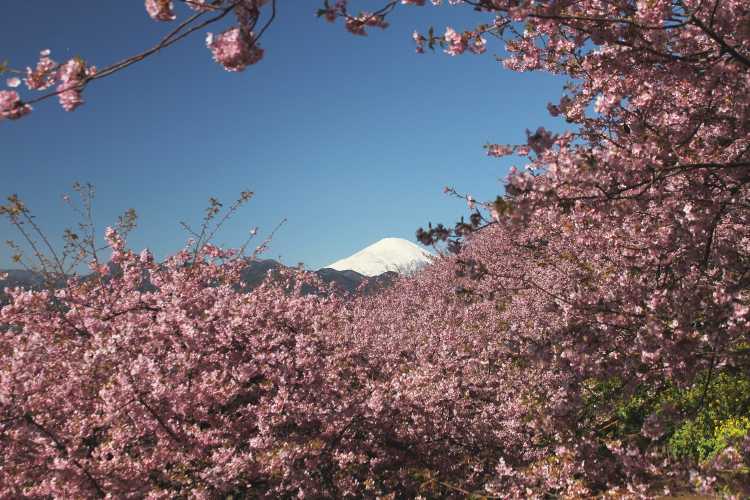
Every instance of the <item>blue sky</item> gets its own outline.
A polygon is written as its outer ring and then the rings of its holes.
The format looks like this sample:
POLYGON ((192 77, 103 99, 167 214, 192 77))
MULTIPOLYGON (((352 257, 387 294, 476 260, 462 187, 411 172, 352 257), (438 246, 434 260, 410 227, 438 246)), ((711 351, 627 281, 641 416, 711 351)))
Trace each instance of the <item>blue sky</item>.
MULTIPOLYGON (((129 242, 137 250, 149 246, 160 258, 182 247, 187 238, 178 221, 198 224, 209 195, 229 203, 245 188, 257 195, 220 233, 216 243, 240 245, 250 228, 259 226, 261 238, 285 217, 288 221, 274 239, 266 256, 313 269, 344 257, 383 237, 402 237, 414 241, 414 230, 431 222, 453 223, 467 211, 464 203, 441 194, 446 184, 480 199, 492 199, 502 191, 502 180, 513 161, 486 158, 483 143, 522 143, 527 129, 563 127, 546 113, 546 103, 559 100, 564 82, 547 74, 509 72, 492 58, 502 52, 502 43, 490 40, 487 55, 451 57, 441 53, 416 55, 410 33, 415 29, 466 28, 483 17, 466 7, 399 7, 389 18, 391 28, 358 38, 315 17, 318 0, 280 1, 278 19, 264 36, 265 59, 241 74, 227 73, 211 60, 202 32, 147 60, 91 85, 84 94, 86 104, 73 113, 64 113, 53 99, 37 104, 33 113, 22 120, 0 122, 0 195, 18 193, 35 212, 41 225, 55 238, 77 221, 61 200, 74 181, 90 182, 96 186, 95 219, 100 229, 114 222, 118 214, 132 206, 139 213, 139 225, 129 242)), ((78 54, 99 68, 147 48, 170 29, 170 24, 151 22, 140 2, 81 0, 70 2, 32 0, 5 4, 0 22, 0 57, 16 67, 35 64, 39 50, 49 48, 57 62, 78 54)), ((0 240, 18 237, 11 226, 0 221, 0 240)), ((0 248, 0 268, 11 267, 9 249, 0 248)), ((362 7, 373 9, 379 3, 361 0, 362 7)))

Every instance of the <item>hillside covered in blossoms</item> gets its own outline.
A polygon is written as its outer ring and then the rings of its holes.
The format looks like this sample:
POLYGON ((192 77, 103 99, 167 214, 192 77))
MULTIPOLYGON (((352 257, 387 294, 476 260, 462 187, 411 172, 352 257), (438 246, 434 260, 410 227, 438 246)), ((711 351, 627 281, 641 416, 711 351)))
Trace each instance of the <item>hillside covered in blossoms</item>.
MULTIPOLYGON (((359 37, 384 29, 404 9, 450 9, 464 25, 419 29, 411 35, 418 55, 433 51, 452 57, 484 57, 497 44, 499 71, 548 72, 566 79, 559 101, 544 104, 565 128, 527 130, 522 144, 486 143, 487 156, 515 161, 496 197, 482 200, 448 186, 445 193, 464 202, 468 213, 455 224, 429 223, 414 232, 416 241, 435 250, 428 264, 367 293, 343 296, 322 275, 283 265, 248 290, 247 266, 261 261, 274 233, 256 246, 256 230, 237 248, 216 243, 219 231, 255 194, 245 190, 231 206, 211 197, 201 225, 182 223, 190 238, 184 248, 164 258, 128 245, 136 218, 130 210, 103 231, 91 219, 92 186, 77 185, 81 220, 57 245, 20 196, 10 195, 0 211, 21 238, 11 245, 14 262, 40 273, 34 287, 9 287, 0 314, 0 498, 691 498, 747 498, 750 494, 750 7, 744 0, 395 0, 382 2, 325 0, 316 16, 359 37)), ((197 32, 205 38, 205 54, 230 73, 240 73, 274 55, 262 36, 274 28, 278 9, 310 9, 281 0, 145 0, 145 14, 168 30, 157 46, 108 66, 95 67, 80 56, 58 61, 46 50, 26 68, 4 65, 8 88, 0 91, 1 128, 44 117, 48 99, 77 114, 88 91, 197 32)), ((487 88, 487 99, 502 98, 502 89, 487 88)), ((364 202, 345 209, 365 210, 364 202)))

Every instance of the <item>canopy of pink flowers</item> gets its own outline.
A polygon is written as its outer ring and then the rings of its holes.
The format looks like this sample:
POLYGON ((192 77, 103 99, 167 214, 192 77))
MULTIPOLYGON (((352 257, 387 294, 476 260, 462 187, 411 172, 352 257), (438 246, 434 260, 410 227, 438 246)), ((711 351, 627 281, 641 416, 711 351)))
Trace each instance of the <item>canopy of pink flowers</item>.
MULTIPOLYGON (((195 259, 186 251, 157 264, 148 252, 134 254, 114 230, 107 233, 112 263, 91 280, 74 280, 56 291, 7 290, 11 301, 0 312, 0 497, 149 497, 462 497, 472 494, 523 498, 598 495, 658 495, 677 487, 708 492, 731 472, 742 478, 729 486, 743 488, 750 463, 750 437, 731 445, 709 465, 683 462, 666 453, 661 437, 666 429, 692 416, 663 408, 646 417, 640 429, 615 437, 607 431, 612 408, 591 398, 595 382, 618 380, 623 399, 643 389, 688 388, 719 370, 749 371, 750 307, 750 9, 742 0, 567 1, 479 0, 471 4, 483 20, 468 29, 413 35, 419 52, 440 46, 449 55, 484 52, 489 39, 505 40, 504 67, 519 71, 543 70, 571 77, 562 98, 547 108, 573 125, 573 132, 528 131, 525 145, 486 145, 490 156, 516 155, 525 166, 510 170, 505 197, 487 205, 466 197, 477 218, 456 228, 461 242, 422 273, 374 296, 345 301, 335 294, 301 295, 300 286, 312 277, 291 274, 289 287, 271 281, 249 294, 237 286, 243 262, 231 252, 206 245, 195 259)), ((242 70, 263 55, 247 23, 269 2, 235 2, 238 25, 208 40, 214 59, 231 71, 242 70)), ((29 88, 45 88, 60 80, 60 101, 70 110, 80 104, 80 84, 94 71, 78 60, 58 67, 44 55, 26 79, 29 88)), ((396 1, 373 13, 351 14, 346 1, 326 2, 319 15, 361 36, 370 27, 384 28, 396 1)), ((30 111, 16 91, 0 91, 0 117, 16 119, 30 111)), ((174 18, 172 2, 146 1, 147 13, 161 22, 174 18)), ((453 236, 443 227, 420 233, 420 239, 441 241, 453 236)))

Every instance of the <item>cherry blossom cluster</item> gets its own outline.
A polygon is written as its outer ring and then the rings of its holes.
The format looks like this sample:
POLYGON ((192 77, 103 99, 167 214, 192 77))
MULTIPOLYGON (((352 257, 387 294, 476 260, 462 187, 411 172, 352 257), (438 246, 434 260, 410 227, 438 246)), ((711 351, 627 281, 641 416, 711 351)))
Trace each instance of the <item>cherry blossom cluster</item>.
MULTIPOLYGON (((57 95, 62 108, 67 111, 72 111, 83 103, 81 94, 87 81, 97 73, 96 67, 87 65, 85 61, 79 58, 73 58, 62 64, 58 64, 50 58, 50 50, 46 49, 40 52, 40 57, 35 68, 27 67, 24 80, 28 89, 34 91, 43 91, 56 85, 56 91, 52 95, 57 95)), ((17 119, 31 112, 32 107, 22 101, 17 91, 13 90, 0 91, 0 118, 17 119)), ((21 85, 21 79, 17 77, 7 78, 6 84, 13 89, 21 85)))
POLYGON ((337 0, 332 4, 327 0, 322 8, 318 10, 317 15, 325 19, 329 22, 334 22, 339 17, 344 18, 346 30, 352 34, 360 36, 367 36, 366 27, 376 27, 382 29, 388 28, 389 24, 386 20, 385 16, 395 6, 395 2, 377 12, 361 12, 355 15, 349 12, 347 0, 337 0))
POLYGON ((57 88, 59 100, 61 105, 65 111, 72 111, 83 103, 81 95, 82 89, 85 83, 86 79, 96 74, 96 68, 92 66, 87 67, 83 60, 76 58, 68 61, 60 67, 58 79, 60 80, 57 88))
POLYGON ((152 19, 160 21, 172 21, 176 19, 176 15, 174 9, 174 4, 172 0, 145 0, 145 7, 148 14, 152 19))
POLYGON ((30 90, 44 90, 54 85, 56 79, 55 72, 57 65, 50 57, 50 50, 46 49, 40 52, 40 58, 34 70, 27 66, 25 82, 30 90))
POLYGON ((21 101, 19 94, 15 91, 11 90, 2 90, 0 93, 0 119, 17 119, 27 114, 31 111, 31 107, 21 101))
MULTIPOLYGON (((236 0, 228 2, 225 7, 224 2, 208 3, 204 0, 186 2, 190 9, 201 12, 207 12, 221 9, 234 10, 237 25, 231 27, 217 35, 209 32, 206 37, 206 44, 212 54, 214 60, 230 72, 239 72, 263 59, 264 51, 259 45, 257 37, 252 30, 258 20, 260 13, 259 9, 269 0, 236 0)), ((176 19, 173 2, 169 0, 146 0, 146 10, 151 18, 158 21, 172 21, 176 19)))
POLYGON ((462 54, 467 48, 473 53, 480 54, 486 51, 486 40, 478 34, 473 34, 469 32, 459 34, 452 27, 447 27, 443 39, 446 46, 445 53, 454 56, 462 54))
POLYGON ((485 146, 488 156, 499 157, 507 156, 513 154, 514 150, 512 146, 496 144, 489 144, 485 146))
POLYGON ((259 47, 254 34, 245 32, 240 27, 234 27, 218 35, 208 34, 206 39, 206 43, 213 55, 214 60, 220 64, 228 71, 234 72, 243 70, 248 66, 256 63, 262 59, 264 51, 259 47))
MULTIPOLYGON (((222 65, 227 71, 238 72, 260 61, 264 54, 258 40, 273 19, 272 14, 260 30, 260 34, 253 33, 253 29, 258 23, 261 16, 261 8, 270 3, 274 0, 225 0, 209 2, 205 0, 183 0, 183 4, 196 13, 151 49, 113 64, 103 69, 100 75, 108 75, 121 70, 178 41, 199 28, 223 19, 228 13, 233 12, 237 23, 216 35, 209 32, 206 39, 206 44, 216 62, 222 65), (202 15, 215 14, 214 18, 196 26, 202 15)), ((98 77, 96 67, 87 65, 83 59, 75 58, 59 64, 50 57, 50 50, 46 49, 41 52, 35 68, 27 67, 25 72, 0 65, 0 73, 8 71, 21 75, 25 73, 25 82, 28 90, 42 92, 54 86, 56 90, 25 101, 16 90, 4 90, 0 104, 0 119, 17 119, 31 112, 33 103, 56 96, 65 111, 72 111, 83 104, 82 92, 87 84, 98 77)), ((152 20, 163 22, 175 21, 178 17, 174 0, 144 0, 145 11, 152 20)), ((380 16, 362 18, 364 25, 385 27, 386 23, 380 16)), ((16 75, 6 79, 7 87, 14 89, 21 85, 22 80, 16 75)))
POLYGON ((388 24, 382 16, 366 12, 363 12, 356 16, 348 16, 345 23, 346 29, 352 34, 364 36, 366 35, 365 27, 377 27, 383 29, 387 28, 388 24))

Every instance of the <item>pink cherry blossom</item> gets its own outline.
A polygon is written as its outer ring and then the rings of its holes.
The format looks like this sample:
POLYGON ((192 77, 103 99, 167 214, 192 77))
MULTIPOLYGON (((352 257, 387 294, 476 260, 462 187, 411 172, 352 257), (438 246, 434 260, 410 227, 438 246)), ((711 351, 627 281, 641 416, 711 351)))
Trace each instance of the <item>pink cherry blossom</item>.
POLYGON ((212 53, 214 60, 220 64, 228 71, 232 72, 243 71, 247 66, 255 64, 262 59, 264 52, 259 46, 252 33, 246 34, 240 27, 234 27, 218 35, 208 34, 206 40, 206 44, 212 53))
POLYGON ((14 120, 22 117, 31 112, 32 108, 28 105, 22 102, 19 95, 16 91, 4 90, 0 90, 0 120, 5 119, 9 119, 14 120))
POLYGON ((74 110, 84 102, 81 96, 82 91, 87 79, 96 74, 96 67, 86 67, 85 62, 77 57, 69 60, 61 66, 59 76, 59 83, 57 87, 59 101, 64 110, 69 112, 74 110))
POLYGON ((172 0, 145 0, 145 7, 148 14, 152 19, 160 21, 171 21, 177 18, 174 9, 174 5, 172 0))
POLYGON ((495 144, 488 144, 486 147, 488 156, 499 157, 507 156, 513 154, 513 147, 505 145, 495 144))
POLYGON ((377 27, 383 29, 388 28, 388 23, 386 22, 384 17, 367 12, 363 12, 357 16, 347 16, 345 26, 348 31, 353 34, 362 36, 366 36, 365 26, 377 27))
POLYGON ((465 38, 451 27, 447 27, 444 36, 446 44, 445 52, 450 55, 453 56, 459 55, 463 53, 467 46, 467 42, 465 38))
POLYGON ((50 87, 55 83, 57 76, 55 71, 57 64, 49 57, 50 51, 46 49, 40 52, 40 58, 35 68, 26 67, 26 76, 25 80, 27 87, 31 90, 44 90, 50 87))

